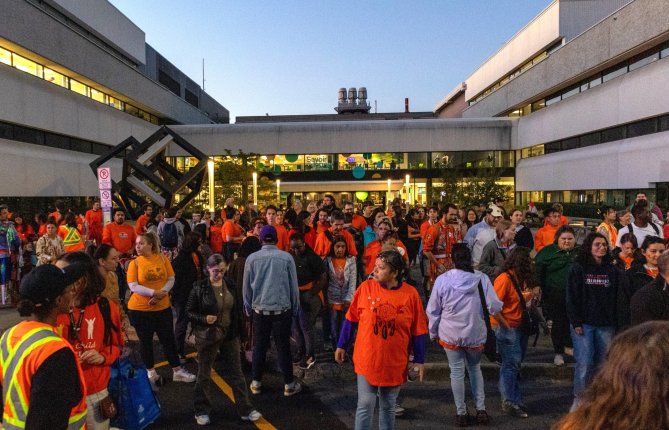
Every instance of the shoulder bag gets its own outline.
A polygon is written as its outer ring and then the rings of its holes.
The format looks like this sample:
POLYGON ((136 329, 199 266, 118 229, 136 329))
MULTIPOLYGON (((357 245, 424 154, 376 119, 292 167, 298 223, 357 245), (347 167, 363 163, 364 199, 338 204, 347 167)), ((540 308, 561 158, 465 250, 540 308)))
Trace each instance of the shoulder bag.
POLYGON ((529 336, 538 335, 539 331, 539 323, 537 319, 533 317, 527 308, 527 306, 519 285, 518 286, 517 281, 513 275, 509 272, 509 276, 513 284, 515 290, 519 297, 520 303, 522 310, 522 317, 520 329, 522 333, 529 337, 529 336))
POLYGON ((490 362, 497 362, 498 358, 498 354, 496 348, 496 337, 495 333, 492 329, 490 321, 490 317, 481 281, 479 281, 478 288, 480 299, 487 331, 487 337, 483 352, 490 362))

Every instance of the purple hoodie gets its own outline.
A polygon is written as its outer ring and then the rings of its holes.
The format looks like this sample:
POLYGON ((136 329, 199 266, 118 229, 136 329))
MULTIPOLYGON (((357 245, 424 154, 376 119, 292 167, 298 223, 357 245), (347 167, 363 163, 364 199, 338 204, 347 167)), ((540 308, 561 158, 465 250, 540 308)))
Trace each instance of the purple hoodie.
POLYGON ((473 273, 457 269, 453 269, 437 277, 426 310, 428 317, 430 339, 438 338, 446 343, 463 347, 476 347, 486 343, 487 334, 478 287, 479 281, 481 281, 490 315, 495 314, 502 309, 503 304, 498 298, 488 276, 478 271, 473 273))

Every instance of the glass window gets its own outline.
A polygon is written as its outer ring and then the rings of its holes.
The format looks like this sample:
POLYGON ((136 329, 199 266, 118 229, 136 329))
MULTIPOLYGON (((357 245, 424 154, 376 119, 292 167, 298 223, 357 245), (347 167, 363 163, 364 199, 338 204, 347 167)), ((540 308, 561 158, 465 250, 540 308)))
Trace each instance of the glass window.
POLYGON ((90 97, 95 100, 99 102, 107 104, 107 95, 104 93, 95 89, 91 88, 90 91, 90 97))
POLYGON ((28 59, 14 53, 13 54, 13 64, 15 68, 39 77, 43 77, 43 67, 40 65, 28 59))
POLYGON ((3 138, 12 139, 13 135, 13 127, 11 124, 0 122, 0 138, 3 138))
POLYGON ((559 142, 554 142, 548 143, 544 145, 544 153, 547 154, 553 153, 561 151, 561 142, 557 141, 559 142))
POLYGON ((134 116, 140 117, 140 113, 139 109, 132 105, 126 103, 125 106, 125 112, 134 116))
POLYGON ((654 133, 657 131, 657 121, 655 118, 641 121, 627 125, 627 138, 630 138, 644 135, 654 133))
POLYGON ((65 149, 70 150, 70 138, 66 136, 59 135, 50 133, 46 133, 46 145, 52 147, 61 149, 65 149))
POLYGON ((658 60, 660 55, 659 50, 650 54, 645 54, 645 56, 640 58, 634 58, 630 60, 629 72, 639 68, 658 60))
POLYGON ((305 163, 304 165, 305 171, 326 171, 333 170, 333 165, 334 155, 330 154, 305 154, 304 157, 305 163))
POLYGON ((580 141, 579 137, 571 137, 573 138, 564 139, 561 144, 562 151, 566 150, 575 149, 580 147, 580 141))
POLYGON ((44 143, 44 132, 37 130, 25 127, 18 126, 14 125, 14 132, 13 136, 14 140, 41 145, 45 144, 44 143))
POLYGON ((562 100, 577 94, 580 92, 580 86, 575 86, 575 87, 565 90, 562 94, 562 100))
POLYGON ((527 148, 523 148, 521 152, 521 158, 529 158, 544 155, 544 146, 543 144, 541 145, 537 145, 527 148))
POLYGON ((289 172, 304 171, 304 155, 293 155, 289 154, 287 155, 278 155, 274 157, 274 164, 280 166, 282 171, 289 172))
POLYGON ((121 101, 111 96, 108 96, 108 104, 113 107, 119 110, 124 110, 124 103, 121 101))
POLYGON ((151 116, 149 113, 142 110, 140 110, 140 115, 138 116, 148 122, 150 122, 150 118, 151 116))
POLYGON ((84 84, 73 79, 70 79, 70 89, 73 91, 85 96, 88 96, 88 87, 84 84))
POLYGON ((665 45, 665 47, 663 48, 661 48, 660 55, 661 58, 667 58, 669 55, 669 46, 665 45))
POLYGON ((408 153, 408 169, 423 169, 427 168, 427 162, 428 158, 426 152, 422 152, 418 153, 408 153))
POLYGON ((85 140, 72 138, 70 142, 71 142, 71 150, 86 153, 91 153, 91 142, 85 140))
POLYGON ((619 65, 603 73, 603 82, 607 82, 608 81, 624 74, 627 72, 627 66, 628 65, 624 64, 623 65, 619 65))
POLYGON ((68 78, 60 73, 48 68, 44 68, 44 79, 59 86, 63 87, 68 88, 68 78))
POLYGON ((11 52, 5 49, 0 47, 0 63, 5 63, 3 64, 11 65, 11 52))
POLYGON ((617 127, 601 131, 601 142, 603 143, 620 140, 625 138, 625 126, 617 127))
POLYGON ((602 79, 600 75, 598 75, 590 80, 589 85, 588 83, 589 88, 592 88, 602 83, 602 79))
POLYGON ((600 137, 601 137, 599 132, 594 132, 596 133, 592 133, 584 135, 580 137, 580 146, 582 147, 595 145, 600 143, 600 137))
POLYGON ((669 130, 669 115, 666 115, 659 118, 659 131, 665 131, 669 130))
POLYGON ((561 95, 559 94, 545 98, 545 106, 549 106, 560 101, 561 99, 561 95))
POLYGON ((153 115, 150 115, 150 121, 151 123, 156 125, 160 125, 160 121, 159 118, 153 115))
POLYGON ((543 99, 533 103, 531 109, 533 112, 541 109, 545 107, 546 105, 545 99, 543 99))

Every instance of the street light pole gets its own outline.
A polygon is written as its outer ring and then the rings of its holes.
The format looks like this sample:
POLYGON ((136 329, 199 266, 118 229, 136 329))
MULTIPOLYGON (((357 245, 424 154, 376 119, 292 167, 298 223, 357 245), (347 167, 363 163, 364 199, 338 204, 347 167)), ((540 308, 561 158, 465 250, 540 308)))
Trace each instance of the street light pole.
POLYGON ((276 181, 277 199, 277 203, 279 206, 281 202, 280 189, 280 181, 278 178, 276 181))
POLYGON ((253 182, 253 201, 255 206, 257 206, 257 172, 253 172, 252 174, 253 182))
POLYGON ((209 210, 212 214, 214 211, 214 169, 215 163, 214 165, 214 160, 210 158, 207 163, 208 168, 209 190, 209 210))

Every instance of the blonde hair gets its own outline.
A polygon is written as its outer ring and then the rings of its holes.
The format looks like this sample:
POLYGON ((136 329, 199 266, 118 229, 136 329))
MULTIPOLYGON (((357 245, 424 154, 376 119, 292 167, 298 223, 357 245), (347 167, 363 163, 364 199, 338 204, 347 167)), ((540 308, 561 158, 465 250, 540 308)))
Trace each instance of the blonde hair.
POLYGON ((152 250, 152 254, 156 254, 160 252, 160 241, 157 235, 153 232, 148 232, 140 234, 139 233, 138 237, 141 237, 151 246, 152 250))

